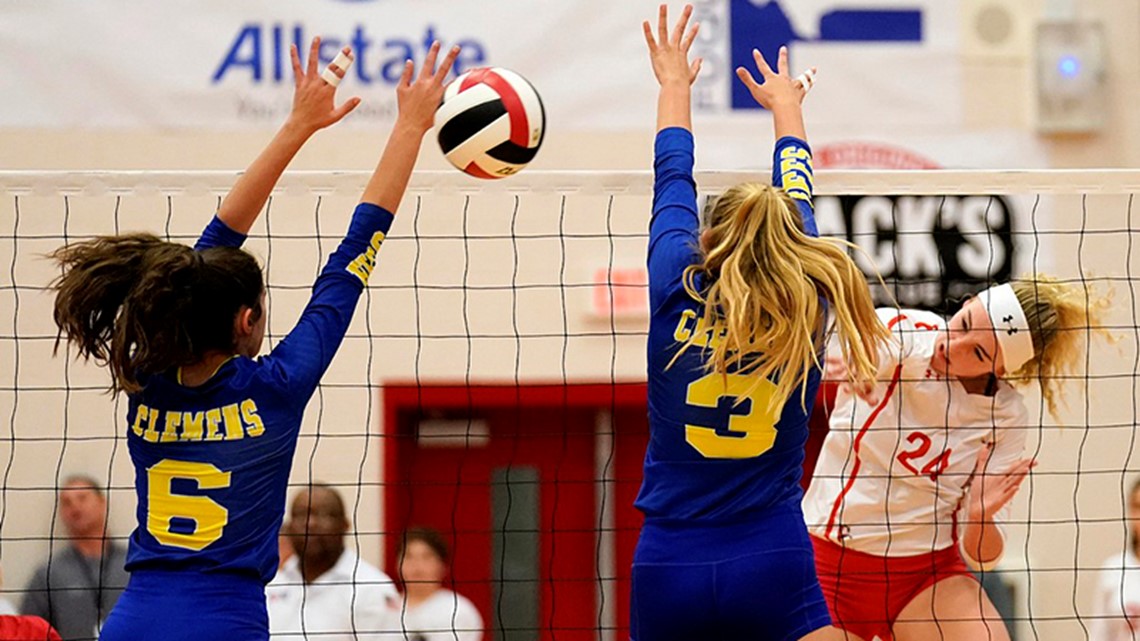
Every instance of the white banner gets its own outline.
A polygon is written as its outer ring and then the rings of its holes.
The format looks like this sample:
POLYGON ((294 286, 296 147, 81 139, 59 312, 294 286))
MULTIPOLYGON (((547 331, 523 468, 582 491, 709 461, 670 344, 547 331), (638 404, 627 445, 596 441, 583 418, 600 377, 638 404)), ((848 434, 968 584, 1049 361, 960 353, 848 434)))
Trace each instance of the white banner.
MULTIPOLYGON (((347 122, 374 126, 392 121, 395 111, 393 86, 407 57, 421 63, 431 39, 463 46, 458 70, 489 65, 508 67, 527 77, 543 96, 551 127, 563 130, 644 128, 653 118, 656 86, 647 58, 640 22, 655 19, 658 0, 502 0, 495 2, 458 2, 448 0, 167 0, 140 4, 111 0, 6 2, 0 26, 0 89, 7 98, 0 112, 0 127, 76 127, 225 129, 275 126, 289 110, 291 92, 290 43, 305 51, 312 36, 323 37, 322 62, 329 62, 342 45, 353 45, 358 60, 342 85, 342 96, 361 95, 365 101, 347 122)), ((753 66, 749 52, 756 46, 772 59, 781 44, 789 44, 795 74, 810 64, 820 66, 820 81, 813 95, 813 124, 841 126, 877 124, 954 127, 962 120, 958 43, 958 3, 954 0, 696 0, 696 16, 703 24, 696 54, 707 58, 695 99, 699 121, 753 127, 763 118, 732 73, 735 65, 753 66)), ((674 18, 682 4, 672 3, 674 18)))

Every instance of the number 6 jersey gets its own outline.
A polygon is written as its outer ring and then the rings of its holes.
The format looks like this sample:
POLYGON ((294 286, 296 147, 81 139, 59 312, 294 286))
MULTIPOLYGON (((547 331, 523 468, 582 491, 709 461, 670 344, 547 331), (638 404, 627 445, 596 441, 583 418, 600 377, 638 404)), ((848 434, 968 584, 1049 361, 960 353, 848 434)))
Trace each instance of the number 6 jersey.
MULTIPOLYGON (((683 282, 684 269, 703 260, 698 245, 699 226, 696 189, 693 177, 694 143, 690 130, 669 127, 657 133, 654 196, 648 254, 651 317, 648 340, 648 411, 650 438, 645 460, 643 483, 635 505, 650 519, 725 521, 752 515, 786 501, 798 501, 807 421, 821 377, 818 369, 808 373, 806 411, 796 388, 778 416, 767 413, 768 401, 775 385, 766 380, 754 387, 756 375, 714 374, 703 367, 707 354, 700 346, 714 339, 703 316, 705 307, 686 292, 683 282), (699 339, 673 362, 677 350, 694 335, 699 339)), ((818 236, 811 206, 812 183, 810 147, 801 139, 785 137, 775 143, 773 185, 781 187, 798 203, 806 234, 818 236)))
POLYGON ((869 403, 841 388, 830 416, 828 433, 803 504, 805 518, 811 534, 865 553, 881 556, 911 556, 944 549, 958 543, 959 520, 965 517, 965 499, 980 454, 990 442, 995 446, 986 475, 1002 474, 1022 457, 1029 427, 1027 413, 1020 393, 1007 383, 999 381, 994 396, 968 393, 958 380, 943 378, 928 367, 939 331, 944 331, 945 321, 935 314, 914 310, 880 309, 877 313, 896 338, 880 354, 880 376, 869 403))
MULTIPOLYGON (((348 232, 316 280, 311 298, 294 329, 266 356, 255 360, 236 355, 222 365, 205 384, 192 388, 181 385, 178 371, 145 377, 142 391, 129 397, 128 446, 136 474, 138 528, 132 533, 126 567, 129 571, 150 570, 238 574, 268 582, 277 570, 277 537, 282 522, 287 484, 304 409, 344 337, 358 300, 375 263, 376 254, 394 217, 376 205, 360 204, 355 211, 348 232)), ((197 244, 198 251, 218 246, 240 246, 245 238, 214 217, 197 244)))

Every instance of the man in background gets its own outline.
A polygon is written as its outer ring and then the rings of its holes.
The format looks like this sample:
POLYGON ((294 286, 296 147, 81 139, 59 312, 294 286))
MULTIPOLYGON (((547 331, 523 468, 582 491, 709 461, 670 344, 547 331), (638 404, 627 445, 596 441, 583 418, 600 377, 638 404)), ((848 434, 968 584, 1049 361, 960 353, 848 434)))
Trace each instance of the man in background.
POLYGON ((379 639, 397 602, 398 595, 391 578, 344 547, 344 539, 350 528, 341 496, 332 486, 314 485, 301 491, 294 497, 284 529, 294 553, 282 566, 266 590, 271 635, 274 641, 349 641, 379 639))
POLYGON ((57 630, 64 641, 84 641, 97 639, 99 626, 109 613, 126 586, 128 575, 125 569, 126 547, 109 539, 106 532, 107 502, 104 491, 92 477, 74 474, 66 479, 59 492, 58 515, 68 539, 66 548, 52 555, 48 561, 36 570, 27 586, 21 609, 22 614, 41 617, 57 630))

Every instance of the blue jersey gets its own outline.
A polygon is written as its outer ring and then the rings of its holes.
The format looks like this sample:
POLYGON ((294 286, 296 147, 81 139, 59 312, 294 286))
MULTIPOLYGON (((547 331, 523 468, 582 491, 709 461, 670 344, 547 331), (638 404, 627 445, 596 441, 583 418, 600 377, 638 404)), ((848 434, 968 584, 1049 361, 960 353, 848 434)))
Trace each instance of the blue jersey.
MULTIPOLYGON (((311 298, 294 329, 264 358, 233 357, 204 384, 194 388, 180 385, 177 372, 145 377, 141 392, 129 396, 128 446, 136 474, 138 528, 131 534, 127 570, 240 575, 266 584, 277 571, 278 535, 284 512, 287 484, 304 410, 344 336, 360 296, 375 263, 376 254, 392 222, 392 214, 371 204, 358 205, 348 232, 316 280, 311 298)), ((195 249, 241 245, 245 238, 215 218, 205 230, 195 249)))
MULTIPOLYGON (((776 417, 766 410, 775 385, 766 380, 754 388, 755 376, 706 371, 701 346, 718 339, 709 333, 703 306, 686 292, 683 283, 683 270, 702 261, 698 245, 699 227, 696 187, 693 177, 694 145, 691 131, 670 127, 658 133, 655 148, 655 187, 648 253, 651 316, 648 341, 648 405, 650 432, 641 490, 635 504, 649 519, 726 521, 801 498, 800 480, 809 414, 821 377, 817 368, 808 374, 806 410, 801 404, 798 389, 776 417), (699 341, 669 365, 682 345, 695 335, 699 341)), ((804 140, 785 136, 775 144, 773 184, 782 187, 798 204, 806 233, 818 236, 811 203, 812 177, 810 148, 804 140)))

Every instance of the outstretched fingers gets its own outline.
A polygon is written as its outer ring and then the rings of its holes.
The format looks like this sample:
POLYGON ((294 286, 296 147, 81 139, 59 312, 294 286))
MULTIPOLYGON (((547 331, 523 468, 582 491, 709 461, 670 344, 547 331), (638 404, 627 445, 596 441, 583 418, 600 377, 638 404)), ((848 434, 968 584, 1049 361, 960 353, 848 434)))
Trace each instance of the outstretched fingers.
POLYGON ((778 55, 777 68, 779 75, 786 77, 790 77, 788 57, 788 50, 786 46, 781 46, 778 55))
POLYGON ((413 60, 409 59, 405 63, 404 69, 399 82, 399 86, 404 87, 410 86, 414 73, 415 64, 413 60))
POLYGON ((753 49, 753 57, 762 78, 766 79, 776 75, 768 64, 762 53, 757 49, 753 49))
POLYGON ((667 17, 668 10, 666 4, 661 4, 659 8, 658 26, 657 43, 662 44, 667 43, 669 38, 668 32, 667 17))
POLYGON ((693 9, 692 5, 688 4, 684 8, 677 22, 670 40, 671 44, 675 46, 680 46, 683 37, 685 33, 688 22, 691 17, 693 9))
POLYGON ((309 75, 315 75, 317 74, 320 43, 320 37, 318 36, 313 38, 310 48, 309 55, 307 61, 307 69, 306 73, 309 75))
POLYGON ((300 83, 304 74, 300 61, 296 44, 290 44, 290 57, 293 71, 295 86, 300 83))
POLYGON ((334 110, 331 116, 331 124, 338 122, 346 116, 357 107, 361 104, 361 98, 357 97, 353 97, 334 110))
POLYGON ((738 67, 736 70, 736 74, 741 81, 746 85, 750 92, 755 93, 755 91, 760 89, 760 85, 753 76, 750 71, 743 67, 738 67))
POLYGON ((447 76, 450 72, 461 50, 461 46, 455 45, 449 51, 444 58, 438 69, 435 71, 434 82, 439 85, 442 85, 447 76))
POLYGON ((439 40, 433 42, 426 57, 423 67, 421 68, 419 80, 426 80, 433 77, 439 52, 441 46, 439 40))
POLYGON ((698 33, 700 25, 700 22, 695 22, 689 30, 685 37, 680 44, 682 51, 688 53, 698 33))
POLYGON ((649 21, 643 21, 643 30, 648 48, 651 54, 655 53, 657 49, 657 44, 654 38, 649 21))

